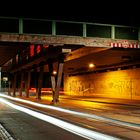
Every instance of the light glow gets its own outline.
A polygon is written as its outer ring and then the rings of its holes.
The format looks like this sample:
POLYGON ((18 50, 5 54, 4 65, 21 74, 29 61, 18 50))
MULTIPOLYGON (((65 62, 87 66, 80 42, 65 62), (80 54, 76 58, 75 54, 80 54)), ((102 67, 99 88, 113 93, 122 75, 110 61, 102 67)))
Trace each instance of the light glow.
POLYGON ((120 140, 120 139, 110 136, 97 132, 84 128, 77 126, 61 120, 47 115, 31 110, 20 106, 14 104, 9 102, 4 99, 1 99, 0 97, 0 102, 4 103, 15 109, 16 109, 30 115, 44 121, 50 123, 66 130, 80 136, 91 140, 92 138, 92 140, 96 139, 101 140, 120 140))
POLYGON ((0 96, 6 98, 17 101, 33 105, 39 107, 50 109, 63 112, 75 115, 77 115, 82 117, 96 119, 102 121, 110 122, 115 124, 124 126, 133 128, 138 129, 140 130, 140 125, 133 123, 126 122, 118 120, 112 119, 113 118, 108 118, 100 116, 99 116, 92 114, 84 113, 70 110, 58 107, 47 105, 37 103, 21 99, 12 97, 7 95, 1 94, 0 95, 0 96))
POLYGON ((95 66, 95 64, 91 63, 89 64, 89 68, 94 68, 95 66))
POLYGON ((53 75, 56 75, 58 73, 55 71, 53 71, 53 75))

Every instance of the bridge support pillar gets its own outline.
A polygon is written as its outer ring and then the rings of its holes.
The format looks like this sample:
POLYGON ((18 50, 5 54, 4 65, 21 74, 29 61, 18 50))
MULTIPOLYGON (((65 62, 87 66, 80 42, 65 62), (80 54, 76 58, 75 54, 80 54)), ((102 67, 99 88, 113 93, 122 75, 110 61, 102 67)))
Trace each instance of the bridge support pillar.
POLYGON ((29 98, 29 92, 31 79, 31 71, 28 71, 27 74, 27 78, 25 84, 25 86, 26 98, 29 98))
POLYGON ((53 76, 53 65, 51 62, 49 65, 49 72, 51 76, 51 80, 52 90, 52 97, 53 95, 52 99, 53 97, 52 104, 57 104, 55 103, 59 102, 59 93, 61 85, 62 78, 63 68, 64 63, 63 62, 59 62, 58 64, 58 68, 56 78, 54 74, 53 76))
POLYGON ((24 80, 24 74, 25 76, 24 72, 21 72, 21 76, 19 89, 19 96, 22 97, 22 93, 24 80))
MULTIPOLYGON (((55 90, 55 83, 56 85, 55 76, 53 74, 53 63, 49 62, 48 66, 51 80, 52 92, 52 97, 54 100, 55 90)), ((52 99, 52 101, 53 101, 53 100, 52 99)))
POLYGON ((17 78, 17 74, 16 72, 13 76, 13 87, 12 85, 13 89, 13 97, 17 96, 16 95, 16 82, 17 78))
POLYGON ((35 80, 34 78, 35 83, 33 84, 35 84, 36 92, 36 99, 37 97, 38 84, 38 76, 37 67, 34 67, 34 74, 35 78, 34 76, 35 80))
POLYGON ((11 96, 11 94, 12 90, 11 92, 12 86, 11 88, 12 82, 12 74, 9 74, 9 78, 8 87, 8 95, 11 96))
POLYGON ((43 80, 44 66, 45 65, 41 66, 40 65, 40 70, 38 80, 38 84, 37 95, 37 99, 41 99, 41 91, 43 80))
POLYGON ((53 100, 54 104, 58 102, 59 102, 59 93, 61 85, 62 78, 63 68, 64 63, 59 63, 58 68, 57 81, 55 90, 55 94, 53 100))

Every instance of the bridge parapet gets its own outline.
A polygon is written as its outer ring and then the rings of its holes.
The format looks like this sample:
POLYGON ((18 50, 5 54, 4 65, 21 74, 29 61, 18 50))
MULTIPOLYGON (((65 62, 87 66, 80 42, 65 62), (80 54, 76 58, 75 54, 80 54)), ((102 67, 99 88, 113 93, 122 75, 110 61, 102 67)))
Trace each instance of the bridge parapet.
MULTIPOLYGON (((102 24, 94 23, 78 22, 66 21, 52 20, 34 19, 20 18, 16 18, 0 17, 0 34, 2 37, 1 41, 5 41, 4 38, 13 39, 13 41, 22 41, 26 42, 35 41, 39 41, 43 42, 42 39, 47 37, 50 36, 61 36, 61 39, 59 38, 60 37, 56 38, 62 40, 62 37, 66 38, 71 37, 75 37, 76 39, 81 37, 84 38, 100 38, 118 40, 116 39, 131 40, 137 40, 137 42, 140 38, 140 31, 138 27, 122 26, 118 25, 102 24), (6 34, 6 36, 3 35, 6 34)), ((52 39, 52 38, 53 37, 49 38, 52 39)))
POLYGON ((55 36, 47 35, 49 36, 32 35, 26 35, 8 34, 0 34, 0 41, 9 42, 26 42, 34 44, 42 44, 58 46, 62 46, 66 44, 75 45, 81 45, 91 47, 109 47, 107 48, 116 47, 133 48, 140 48, 140 42, 137 40, 123 40, 121 39, 117 40, 104 38, 90 37, 81 37, 59 36, 55 36))

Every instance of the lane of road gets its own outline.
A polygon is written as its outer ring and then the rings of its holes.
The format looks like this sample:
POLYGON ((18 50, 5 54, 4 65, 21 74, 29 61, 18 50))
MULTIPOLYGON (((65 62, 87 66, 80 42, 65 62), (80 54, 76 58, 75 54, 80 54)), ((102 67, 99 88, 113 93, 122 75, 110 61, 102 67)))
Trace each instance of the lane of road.
POLYGON ((4 103, 13 108, 17 110, 21 111, 30 115, 37 118, 50 123, 66 130, 82 137, 87 139, 91 139, 106 140, 119 140, 118 138, 112 137, 111 136, 100 133, 84 128, 80 127, 70 123, 64 121, 50 116, 34 111, 30 109, 25 108, 14 104, 4 99, 0 99, 0 102, 4 103))
POLYGON ((86 139, 79 136, 69 132, 63 129, 61 129, 49 123, 47 123, 41 120, 31 116, 27 114, 8 106, 4 103, 0 102, 0 122, 7 130, 16 140, 63 140, 65 139, 70 140, 74 139, 78 140, 82 140, 86 139))
MULTIPOLYGON (((75 114, 80 112, 74 112, 76 113, 74 114, 69 115, 65 112, 62 113, 62 111, 61 112, 59 111, 64 109, 59 108, 60 110, 54 111, 55 110, 50 109, 46 109, 42 108, 42 109, 39 107, 37 108, 33 106, 29 106, 34 110, 38 110, 38 111, 42 110, 43 112, 44 113, 49 114, 49 115, 57 117, 61 119, 72 123, 76 123, 81 126, 89 128, 93 130, 99 131, 103 133, 105 133, 116 136, 124 138, 130 138, 134 137, 135 134, 135 138, 136 140, 139 136, 140 138, 140 131, 138 129, 136 130, 132 128, 133 126, 124 127, 119 125, 118 123, 117 126, 116 126, 110 122, 109 123, 105 121, 106 122, 100 121, 96 118, 95 120, 95 116, 93 119, 88 113, 89 116, 81 116, 77 114, 75 114)), ((58 107, 50 106, 48 107, 51 108, 56 108, 58 107)), ((70 114, 70 110, 66 110, 69 112, 70 114)), ((40 104, 40 106, 44 106, 42 105, 40 104)), ((20 98, 19 100, 21 100, 20 98)), ((139 129, 139 126, 138 127, 139 129)))
POLYGON ((5 95, 0 94, 1 97, 4 97, 12 100, 17 101, 20 103, 20 102, 32 105, 32 107, 34 106, 48 109, 52 110, 56 110, 57 111, 66 113, 74 115, 76 115, 87 118, 96 119, 100 121, 104 121, 114 123, 115 126, 115 124, 117 125, 121 125, 123 126, 132 128, 140 130, 140 124, 133 123, 122 121, 116 119, 110 118, 99 116, 92 114, 86 113, 75 111, 74 111, 67 109, 62 108, 48 105, 45 105, 29 101, 17 98, 15 98, 5 95))

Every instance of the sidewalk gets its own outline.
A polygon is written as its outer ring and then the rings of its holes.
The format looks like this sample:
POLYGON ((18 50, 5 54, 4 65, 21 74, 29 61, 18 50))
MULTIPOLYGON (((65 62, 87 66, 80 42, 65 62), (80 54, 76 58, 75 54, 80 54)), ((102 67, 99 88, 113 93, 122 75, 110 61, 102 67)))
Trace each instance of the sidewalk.
MULTIPOLYGON (((127 99, 115 98, 100 97, 86 96, 74 96, 64 95, 65 94, 59 96, 59 100, 64 99, 73 100, 77 101, 75 100, 90 102, 100 103, 113 104, 123 105, 132 106, 136 106, 140 107, 140 100, 127 99)), ((48 101, 51 102, 52 100, 52 94, 50 93, 46 94, 43 94, 41 98, 42 100, 46 100, 47 103, 48 101), (45 97, 47 98, 44 98, 45 97)), ((26 98, 25 95, 22 96, 24 97, 20 97, 18 98, 23 98, 27 100, 34 100, 35 102, 36 95, 33 91, 31 94, 30 92, 29 98, 26 98)), ((18 97, 18 92, 17 95, 16 97, 18 97)), ((26 93, 22 93, 24 94, 26 93)))
MULTIPOLYGON (((72 96, 64 95, 60 95, 59 98, 60 103, 59 101, 60 105, 62 101, 60 100, 68 100, 83 101, 91 103, 93 102, 94 103, 102 103, 109 104, 122 105, 131 106, 140 107, 140 100, 123 99, 117 98, 111 98, 101 97, 85 96, 72 96)), ((50 94, 44 94, 46 95, 42 95, 41 100, 42 101, 38 101, 40 102, 43 103, 47 104, 46 103, 50 104, 52 100, 52 95, 50 94)), ((38 102, 37 99, 36 100, 36 96, 33 92, 33 94, 31 93, 29 98, 27 98, 23 96, 24 97, 18 97, 20 98, 24 98, 26 100, 32 100, 30 101, 38 102)))
POLYGON ((123 105, 132 106, 136 106, 140 107, 140 100, 135 100, 125 99, 113 98, 109 98, 95 97, 90 97, 92 96, 85 97, 71 96, 62 95, 61 94, 60 99, 64 99, 77 100, 85 101, 90 102, 95 102, 99 103, 97 102, 101 103, 114 104, 123 105))

